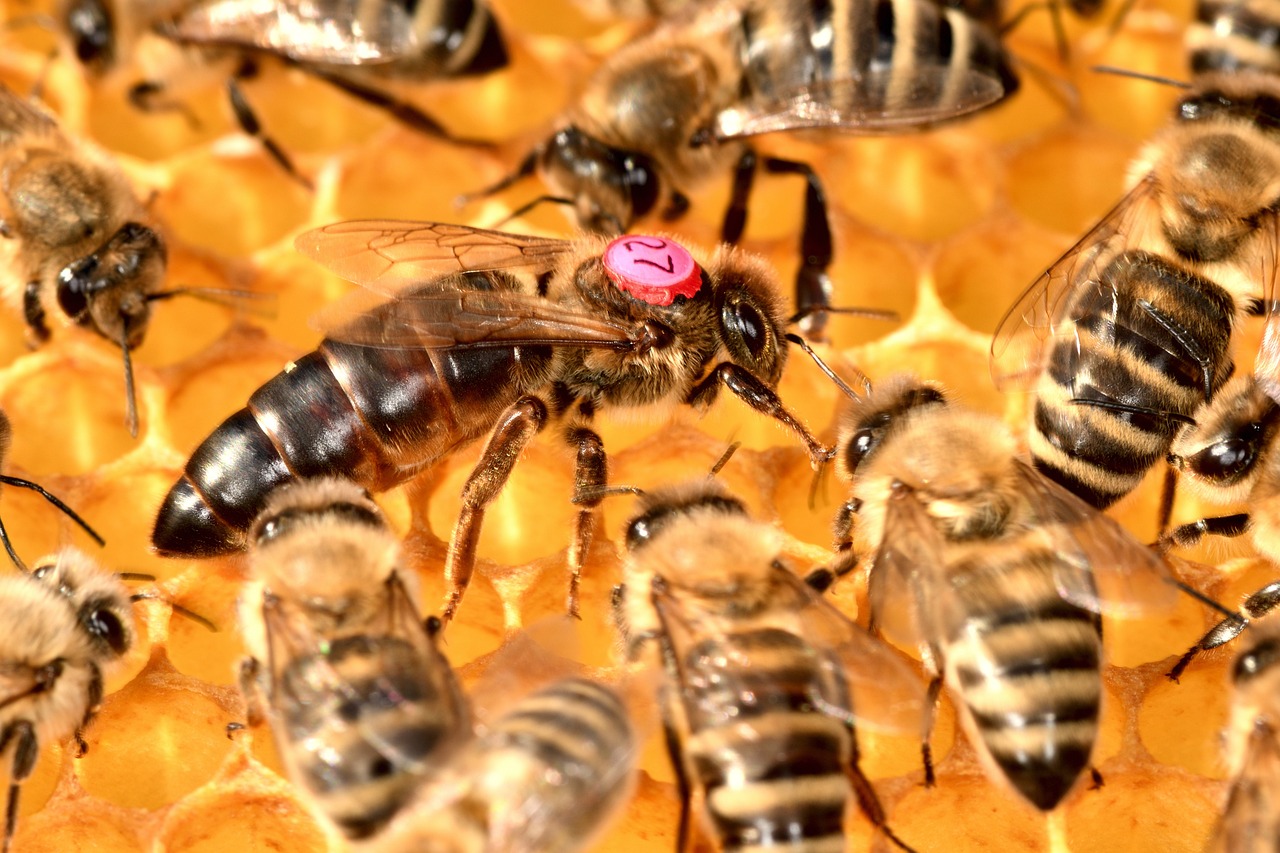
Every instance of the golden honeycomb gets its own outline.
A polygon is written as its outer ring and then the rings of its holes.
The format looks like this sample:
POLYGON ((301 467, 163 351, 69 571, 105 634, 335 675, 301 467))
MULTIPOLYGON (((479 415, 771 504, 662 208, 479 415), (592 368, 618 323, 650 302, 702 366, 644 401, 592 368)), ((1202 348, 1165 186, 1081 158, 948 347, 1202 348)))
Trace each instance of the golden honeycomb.
MULTIPOLYGON (((512 44, 512 69, 487 79, 432 85, 410 93, 453 129, 508 142, 498 153, 462 149, 426 138, 300 74, 270 65, 244 88, 266 125, 316 185, 311 193, 284 175, 253 141, 234 133, 214 71, 180 93, 196 118, 135 112, 124 100, 130 69, 101 81, 88 80, 47 33, 15 26, 0 32, 0 79, 23 92, 39 80, 68 132, 86 135, 117 155, 166 231, 172 284, 248 288, 275 297, 271 317, 183 299, 162 304, 136 362, 143 427, 136 441, 126 433, 119 353, 90 334, 62 329, 48 347, 27 351, 18 315, 0 315, 0 404, 14 423, 14 445, 5 472, 37 479, 79 509, 109 540, 102 550, 31 494, 6 489, 0 507, 19 552, 30 558, 71 541, 114 569, 155 574, 155 598, 138 603, 141 640, 108 682, 108 696, 79 759, 61 744, 45 744, 34 776, 24 787, 15 850, 340 850, 283 780, 268 731, 258 729, 229 740, 224 727, 244 714, 232 678, 240 654, 233 605, 244 575, 243 559, 165 560, 148 552, 154 511, 194 446, 260 384, 319 340, 307 317, 349 288, 291 249, 298 231, 339 219, 382 216, 492 224, 539 190, 532 185, 459 211, 453 198, 502 177, 571 97, 576 82, 640 25, 588 19, 566 0, 494 0, 512 44), (216 634, 173 612, 171 601, 217 622, 216 634)), ((1169 115, 1174 89, 1088 70, 1098 62, 1185 78, 1181 35, 1191 13, 1190 0, 1139 0, 1112 34, 1113 1, 1093 23, 1067 19, 1071 59, 1058 58, 1047 14, 1032 15, 1008 38, 1025 71, 1022 91, 998 109, 925 135, 896 138, 801 136, 761 139, 763 149, 814 163, 827 187, 839 250, 833 271, 838 303, 894 309, 901 322, 835 319, 824 355, 842 370, 855 365, 874 379, 902 369, 939 379, 970 406, 1019 419, 1023 401, 994 391, 985 363, 989 336, 1013 297, 1120 196, 1127 161, 1169 115)), ((1226 794, 1219 738, 1227 719, 1226 654, 1205 656, 1174 686, 1163 674, 1213 618, 1186 598, 1165 614, 1140 620, 1108 619, 1108 705, 1095 763, 1106 779, 1101 790, 1080 789, 1051 817, 1034 812, 983 776, 944 702, 934 740, 940 784, 924 789, 911 736, 864 736, 866 762, 898 834, 919 850, 1181 851, 1202 849, 1226 794)), ((472 684, 507 637, 562 613, 570 519, 570 455, 551 438, 531 447, 485 524, 477 575, 448 637, 447 654, 472 684)), ((614 482, 646 487, 703 474, 731 439, 745 444, 720 476, 762 516, 785 527, 795 555, 814 564, 826 559, 839 487, 828 484, 811 505, 809 461, 792 437, 725 395, 706 418, 680 413, 667 425, 601 424, 614 482)), ((474 447, 380 499, 401 531, 429 604, 441 596, 444 548, 474 447)), ((671 774, 656 738, 643 751, 637 794, 596 849, 614 851, 671 851, 677 808, 671 774)), ((583 576, 581 646, 585 668, 606 675, 615 664, 607 596, 619 577, 618 532, 631 504, 612 498, 583 576)), ((794 178, 761 177, 745 244, 775 262, 785 283, 793 273, 802 188, 794 178)), ((1198 588, 1229 604, 1273 578, 1273 570, 1240 543, 1211 543, 1186 556, 1212 565, 1187 571, 1198 588)), ((798 354, 791 358, 780 392, 829 441, 839 394, 811 363, 798 354)), ((727 175, 700 190, 680 231, 693 243, 712 244, 728 193, 727 175)), ((1158 476, 1115 512, 1142 539, 1153 535, 1158 476)), ((512 230, 568 231, 554 210, 511 224, 512 230)), ((860 816, 852 821, 851 850, 887 847, 860 816)), ((3 0, 5 20, 40 12, 34 3, 3 0)), ((852 615, 861 592, 848 580, 834 594, 852 615)), ((1213 511, 1184 498, 1176 509, 1182 521, 1213 511)))

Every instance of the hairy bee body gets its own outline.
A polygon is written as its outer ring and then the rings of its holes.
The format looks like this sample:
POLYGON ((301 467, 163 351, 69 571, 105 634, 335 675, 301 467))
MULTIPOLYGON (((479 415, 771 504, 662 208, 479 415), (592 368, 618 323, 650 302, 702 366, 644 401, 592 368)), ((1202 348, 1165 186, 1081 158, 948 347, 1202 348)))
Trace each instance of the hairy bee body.
MULTIPOLYGON (((665 661, 664 710, 673 764, 692 789, 700 791, 706 827, 724 851, 781 849, 816 852, 845 849, 846 812, 855 802, 899 847, 904 845, 889 830, 873 788, 861 772, 854 723, 858 710, 850 685, 850 667, 857 667, 860 684, 887 692, 915 679, 892 655, 837 612, 783 563, 779 531, 748 519, 744 505, 710 482, 647 494, 626 533, 629 555, 620 620, 633 657, 646 639, 657 638, 665 661)), ((682 822, 682 844, 691 830, 686 810, 682 822)))
POLYGON ((1263 299, 1278 258, 1275 175, 1280 169, 1280 135, 1276 134, 1280 81, 1256 72, 1205 75, 1179 103, 1174 120, 1147 147, 1132 168, 1135 184, 1123 200, 1032 286, 1008 312, 992 344, 993 367, 999 381, 1031 377, 1035 398, 1029 443, 1038 470, 1098 508, 1105 508, 1126 495, 1167 452, 1178 430, 1193 419, 1198 408, 1214 398, 1234 370, 1229 344, 1238 321, 1263 299))
POLYGON ((241 624, 251 654, 242 671, 242 687, 252 719, 261 714, 260 697, 265 698, 272 729, 289 775, 318 813, 352 839, 372 835, 398 812, 421 783, 470 732, 469 712, 449 664, 438 651, 398 570, 399 544, 378 510, 361 489, 341 479, 319 479, 291 484, 274 494, 253 528, 252 585, 241 601, 241 624))
POLYGON ((1196 16, 1188 28, 1185 39, 1190 56, 1191 71, 1195 74, 1255 70, 1273 74, 1280 72, 1280 5, 1274 0, 1200 0, 1196 5, 1196 16))
POLYGON ((447 853, 567 853, 587 848, 630 792, 638 743, 625 707, 612 689, 585 679, 568 677, 522 699, 458 755, 443 774, 420 791, 410 809, 377 838, 378 850, 447 853))
POLYGON ((920 647, 927 668, 953 692, 964 726, 994 777, 1006 779, 1028 802, 1047 812, 1064 799, 1086 767, 1098 734, 1103 664, 1100 610, 1109 606, 1096 581, 1106 579, 1108 593, 1132 593, 1134 606, 1162 598, 1164 571, 1158 560, 1110 520, 1018 459, 1013 436, 999 419, 953 407, 939 389, 908 376, 888 380, 842 414, 838 460, 842 475, 852 480, 851 498, 836 526, 839 546, 875 556, 870 581, 873 619, 895 638, 920 647))
POLYGON ((105 572, 79 551, 66 548, 50 562, 43 562, 30 574, 0 574, 0 756, 6 756, 10 784, 2 849, 9 851, 15 824, 20 786, 33 770, 41 742, 79 739, 102 705, 105 673, 131 648, 135 634, 131 598, 117 578, 105 572))

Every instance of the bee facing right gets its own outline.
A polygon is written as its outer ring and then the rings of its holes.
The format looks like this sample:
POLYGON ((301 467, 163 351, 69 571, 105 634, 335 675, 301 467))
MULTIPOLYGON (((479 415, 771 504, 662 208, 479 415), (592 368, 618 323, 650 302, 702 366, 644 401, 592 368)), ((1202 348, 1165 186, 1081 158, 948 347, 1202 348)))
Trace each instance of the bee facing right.
POLYGON ((74 739, 83 753, 82 731, 92 721, 102 702, 104 673, 129 650, 135 635, 131 596, 117 578, 101 570, 88 557, 73 549, 65 549, 51 562, 41 562, 31 574, 0 574, 0 755, 9 754, 9 785, 2 850, 8 853, 16 826, 21 785, 33 771, 41 742, 74 739))

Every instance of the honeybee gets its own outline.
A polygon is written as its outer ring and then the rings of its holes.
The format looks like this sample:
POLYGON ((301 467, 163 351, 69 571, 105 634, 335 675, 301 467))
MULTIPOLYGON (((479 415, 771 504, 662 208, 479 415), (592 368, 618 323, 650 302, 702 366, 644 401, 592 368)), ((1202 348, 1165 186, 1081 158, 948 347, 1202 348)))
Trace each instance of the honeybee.
POLYGON ((1184 36, 1190 56, 1190 66, 1194 74, 1255 70, 1272 74, 1280 73, 1280 6, 1273 0, 1197 0, 1195 17, 1184 36))
POLYGON ((1280 694, 1276 665, 1280 660, 1280 645, 1274 620, 1256 624, 1253 634, 1255 638, 1236 658, 1231 675, 1233 689, 1232 718, 1227 734, 1226 755, 1233 779, 1225 810, 1209 850, 1227 853, 1274 850, 1280 835, 1277 814, 1280 807, 1280 710, 1276 702, 1280 694))
MULTIPOLYGON (((841 416, 837 462, 841 475, 852 481, 851 496, 837 524, 838 547, 847 555, 873 553, 868 586, 873 624, 897 643, 917 646, 931 678, 930 697, 944 684, 950 689, 965 729, 993 778, 1006 780, 1026 801, 1046 812, 1058 806, 1088 765, 1098 733, 1103 659, 1100 611, 1122 615, 1160 611, 1175 593, 1162 561, 1114 522, 1015 457, 1016 440, 1000 419, 951 406, 940 388, 907 376, 880 383, 865 400, 854 401, 841 416)), ((932 783, 932 767, 925 739, 926 782, 932 783)))
POLYGON ((630 658, 636 662, 651 640, 658 644, 666 677, 662 687, 666 737, 682 803, 677 850, 692 850, 691 791, 700 791, 706 830, 728 851, 770 849, 845 850, 845 812, 853 801, 896 846, 911 850, 890 828, 876 792, 860 768, 855 722, 918 732, 921 696, 918 678, 899 656, 846 618, 793 572, 782 552, 782 534, 776 527, 751 520, 743 504, 711 480, 642 495, 639 510, 626 527, 625 585, 615 592, 616 614, 630 658))
MULTIPOLYGON (((232 112, 243 130, 261 141, 271 158, 304 183, 287 155, 266 133, 236 81, 256 75, 260 57, 276 58, 383 110, 407 125, 430 134, 449 135, 430 116, 379 87, 379 81, 433 79, 484 74, 506 67, 509 55, 492 14, 481 0, 455 0, 409 5, 373 0, 294 0, 269 6, 244 0, 61 0, 58 21, 79 61, 96 77, 113 72, 129 58, 140 61, 162 52, 141 50, 147 38, 159 38, 179 47, 199 49, 177 53, 189 62, 229 66, 228 93, 232 112)), ((182 61, 170 56, 152 62, 138 61, 145 78, 130 86, 129 101, 142 110, 184 109, 172 100, 170 80, 200 76, 171 66, 182 61)))
POLYGON ((993 374, 1003 388, 1016 381, 1034 383, 1035 402, 1029 441, 1036 469, 1096 507, 1106 508, 1135 488, 1148 470, 1166 455, 1175 436, 1203 404, 1214 399, 1234 370, 1229 348, 1235 323, 1271 291, 1277 264, 1277 203, 1280 199, 1280 142, 1272 131, 1279 117, 1280 81, 1255 72, 1206 75, 1180 100, 1174 121, 1149 144, 1132 167, 1133 188, 1107 215, 1028 289, 1002 320, 991 349, 993 374))
POLYGON ((628 796, 634 780, 638 742, 624 704, 610 687, 582 678, 565 678, 525 698, 458 753, 438 777, 427 783, 411 805, 375 839, 378 851, 428 853, 567 853, 588 848, 628 796))
POLYGON ((8 274, 0 278, 0 295, 16 309, 21 309, 31 343, 42 344, 50 338, 49 318, 52 314, 65 324, 86 327, 121 348, 123 354, 128 424, 131 435, 137 435, 138 417, 130 351, 141 344, 149 324, 152 302, 165 296, 160 289, 165 274, 167 255, 165 244, 119 167, 100 149, 63 133, 52 116, 0 84, 0 238, 0 248, 8 250, 8 274))
POLYGON ((101 570, 87 556, 73 549, 65 549, 51 562, 43 562, 30 574, 0 574, 0 695, 0 755, 8 754, 10 783, 2 848, 7 853, 15 830, 21 786, 33 771, 41 742, 74 739, 81 755, 85 751, 81 732, 90 724, 102 703, 104 674, 130 649, 135 633, 130 596, 117 578, 101 570))
MULTIPOLYGON (((106 544, 101 536, 81 517, 57 497, 32 481, 8 475, 0 475, 0 484, 23 488, 34 491, 63 512, 85 531, 100 546, 106 544)), ((12 440, 12 427, 6 414, 0 409, 0 465, 6 459, 12 440)), ((20 570, 26 571, 26 566, 13 547, 4 524, 0 520, 0 540, 14 565, 20 570)))
MULTIPOLYGON (((579 228, 610 236, 628 231, 636 220, 657 210, 667 222, 680 217, 690 205, 686 194, 711 175, 735 168, 734 190, 722 226, 721 242, 736 243, 744 230, 758 156, 744 140, 765 133, 835 127, 862 132, 899 132, 953 119, 991 105, 1014 92, 1018 84, 997 34, 957 10, 944 9, 928 0, 890 0, 875 6, 852 2, 723 0, 691 4, 609 57, 547 139, 525 158, 514 174, 477 195, 493 194, 536 172, 552 193, 543 199, 571 205, 579 228)), ((803 175, 807 184, 795 302, 801 315, 828 306, 831 287, 826 272, 834 253, 824 194, 816 173, 805 163, 766 157, 762 165, 770 172, 803 175)), ((822 313, 812 314, 807 332, 820 332, 822 313)))
POLYGON ((500 491, 525 444, 550 423, 577 449, 575 501, 580 507, 569 556, 572 579, 568 606, 575 611, 577 578, 594 530, 600 497, 595 494, 607 479, 605 450, 590 423, 601 410, 649 410, 676 405, 709 406, 723 386, 756 410, 792 429, 804 441, 815 465, 825 462, 830 452, 787 410, 775 392, 787 356, 784 319, 771 270, 759 259, 723 246, 699 259, 668 237, 583 238, 572 241, 520 236, 445 224, 369 221, 334 224, 302 235, 297 248, 347 278, 392 298, 355 315, 339 310, 341 323, 318 347, 269 381, 197 448, 160 509, 151 541, 163 555, 212 556, 243 547, 245 530, 272 488, 293 478, 340 473, 373 490, 384 490, 419 473, 466 443, 489 433, 487 444, 463 491, 463 508, 452 534, 445 571, 451 587, 443 618, 451 618, 470 578, 484 510, 500 491))
POLYGON ((291 779, 321 815, 349 838, 365 838, 387 823, 454 746, 471 734, 469 711, 453 672, 435 643, 436 620, 422 621, 401 569, 399 543, 377 506, 360 487, 334 477, 291 483, 273 493, 251 532, 251 583, 241 600, 240 621, 250 656, 242 663, 240 677, 250 725, 260 723, 266 705, 280 754, 291 779))

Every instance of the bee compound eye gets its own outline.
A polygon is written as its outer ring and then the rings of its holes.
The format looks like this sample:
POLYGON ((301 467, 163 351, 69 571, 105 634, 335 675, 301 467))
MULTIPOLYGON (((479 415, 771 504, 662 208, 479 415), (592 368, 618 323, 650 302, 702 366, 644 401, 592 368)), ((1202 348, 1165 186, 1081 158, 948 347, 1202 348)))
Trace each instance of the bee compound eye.
POLYGON ((724 321, 726 329, 741 341, 747 351, 753 359, 759 359, 766 349, 769 338, 767 323, 757 308, 744 300, 735 300, 727 305, 724 312, 724 321))
POLYGON ((97 608, 90 611, 85 622, 87 630, 94 636, 102 640, 117 655, 124 653, 128 647, 127 631, 122 623, 115 613, 108 609, 102 608, 97 608))
POLYGON ((1240 438, 1231 438, 1216 443, 1207 448, 1196 456, 1192 468, 1202 477, 1212 480, 1232 480, 1243 476, 1253 465, 1257 457, 1257 449, 1254 442, 1240 438))

